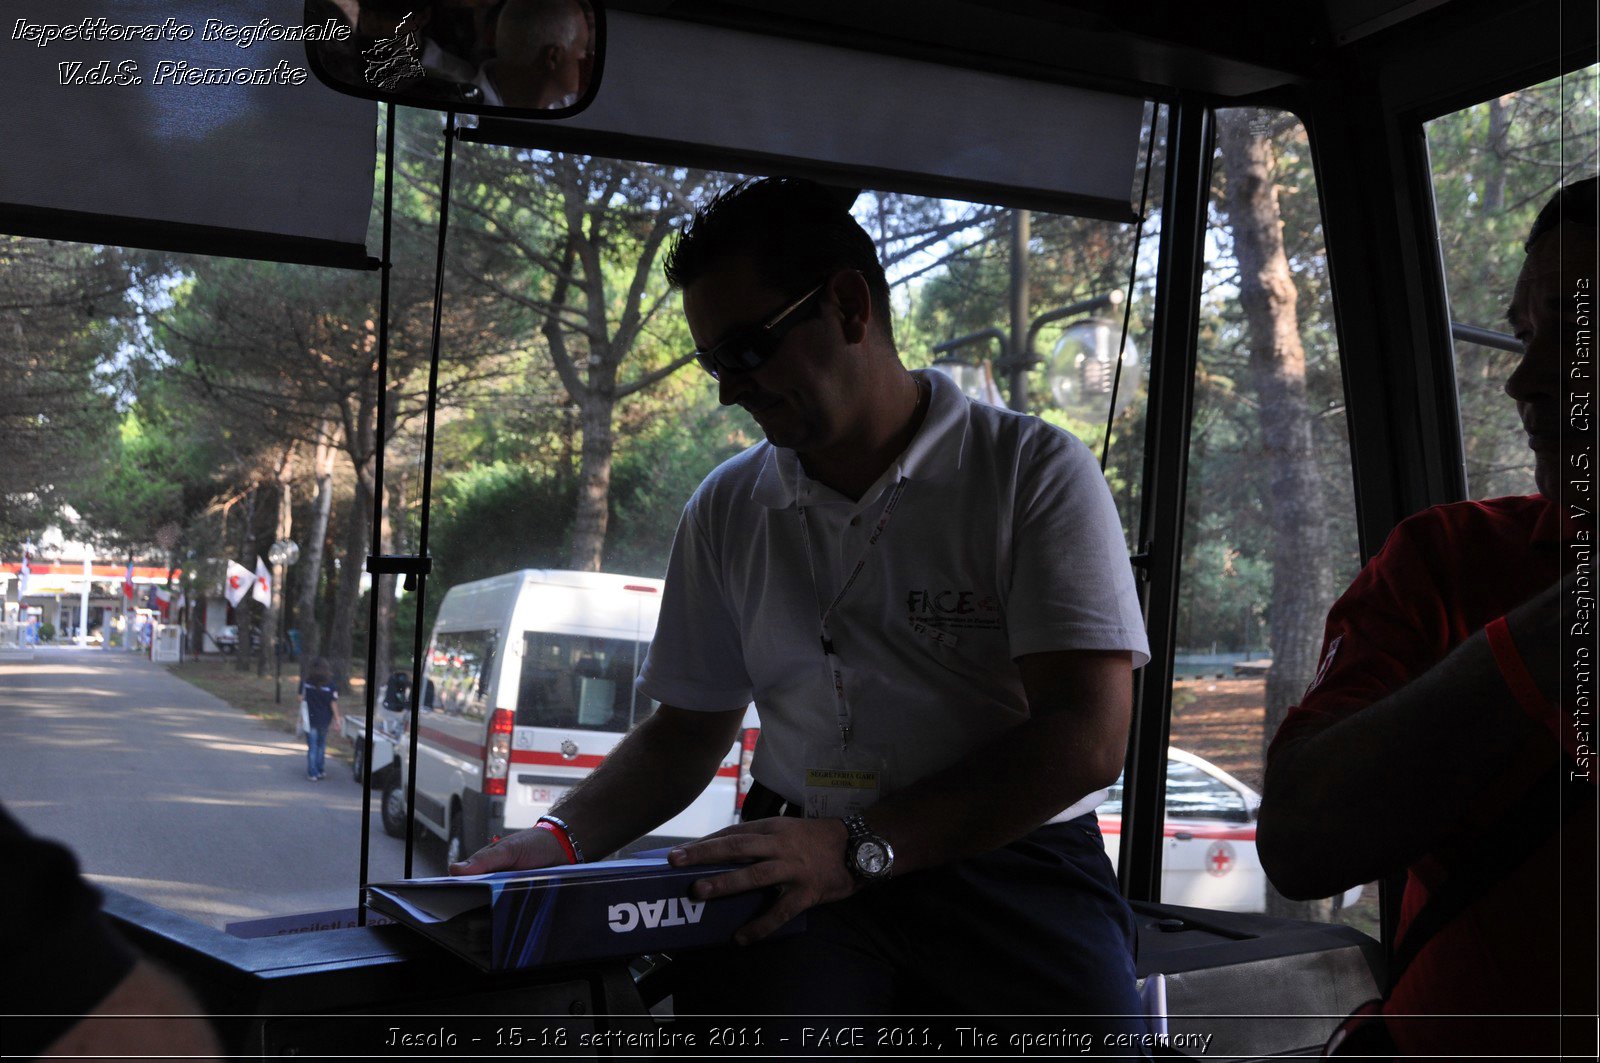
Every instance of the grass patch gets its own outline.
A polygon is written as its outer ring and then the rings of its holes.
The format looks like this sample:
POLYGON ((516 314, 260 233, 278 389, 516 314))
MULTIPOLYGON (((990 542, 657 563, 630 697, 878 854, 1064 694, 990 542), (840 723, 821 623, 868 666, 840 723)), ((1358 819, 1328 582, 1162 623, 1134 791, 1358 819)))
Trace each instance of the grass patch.
MULTIPOLYGON (((276 700, 276 693, 280 688, 271 671, 258 677, 254 667, 242 672, 234 659, 212 656, 165 666, 169 673, 219 698, 237 710, 251 715, 288 734, 293 734, 298 714, 298 669, 284 671, 281 682, 281 700, 276 700)), ((364 697, 364 679, 352 678, 350 695, 341 698, 341 703, 362 704, 364 697)), ((342 753, 341 744, 329 741, 328 756, 337 756, 342 753)))

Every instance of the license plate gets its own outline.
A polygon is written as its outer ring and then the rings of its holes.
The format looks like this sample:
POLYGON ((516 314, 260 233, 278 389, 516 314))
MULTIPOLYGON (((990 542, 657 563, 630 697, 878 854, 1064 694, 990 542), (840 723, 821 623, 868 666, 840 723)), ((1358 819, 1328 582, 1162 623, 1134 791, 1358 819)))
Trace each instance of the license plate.
POLYGON ((533 804, 550 805, 564 795, 567 789, 560 787, 536 786, 530 786, 524 788, 527 801, 533 804))

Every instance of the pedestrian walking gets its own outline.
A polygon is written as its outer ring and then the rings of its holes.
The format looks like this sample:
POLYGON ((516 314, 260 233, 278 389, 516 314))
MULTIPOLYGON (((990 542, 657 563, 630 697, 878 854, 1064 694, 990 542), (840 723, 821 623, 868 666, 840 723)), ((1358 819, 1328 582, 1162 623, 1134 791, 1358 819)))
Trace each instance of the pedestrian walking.
POLYGON ((308 748, 308 780, 317 781, 323 779, 327 736, 330 724, 337 724, 342 730, 342 718, 338 706, 338 695, 329 661, 320 657, 313 661, 301 685, 302 704, 306 717, 306 737, 308 748))

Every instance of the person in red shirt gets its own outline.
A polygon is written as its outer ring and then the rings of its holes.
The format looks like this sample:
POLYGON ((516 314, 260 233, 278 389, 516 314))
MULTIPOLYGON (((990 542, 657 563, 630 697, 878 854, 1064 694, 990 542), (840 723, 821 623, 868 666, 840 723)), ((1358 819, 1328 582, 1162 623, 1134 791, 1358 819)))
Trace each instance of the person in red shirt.
POLYGON ((1401 523, 1329 614, 1319 671, 1299 706, 1291 710, 1270 749, 1257 839, 1262 862, 1275 887, 1291 898, 1321 898, 1401 870, 1407 875, 1388 993, 1330 1040, 1329 1054, 1535 1055, 1595 1052, 1596 846, 1594 735, 1594 428, 1588 413, 1563 401, 1563 386, 1590 391, 1596 275, 1596 180, 1565 187, 1543 210, 1532 229, 1508 316, 1525 353, 1504 387, 1516 404, 1534 456, 1538 495, 1436 506, 1401 523))

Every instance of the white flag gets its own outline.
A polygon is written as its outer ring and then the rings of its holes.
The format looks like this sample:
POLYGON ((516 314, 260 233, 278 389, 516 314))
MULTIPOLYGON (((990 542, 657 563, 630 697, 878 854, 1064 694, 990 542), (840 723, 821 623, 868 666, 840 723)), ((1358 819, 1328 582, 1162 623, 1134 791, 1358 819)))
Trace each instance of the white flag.
POLYGON ((19 599, 28 595, 31 572, 31 534, 25 543, 22 562, 19 571, 19 599))
POLYGON ((230 605, 236 608, 251 589, 253 580, 251 572, 241 564, 230 560, 228 562, 224 588, 225 595, 230 605))
POLYGON ((258 555, 253 596, 256 600, 264 605, 271 605, 271 578, 270 571, 263 560, 258 555))

